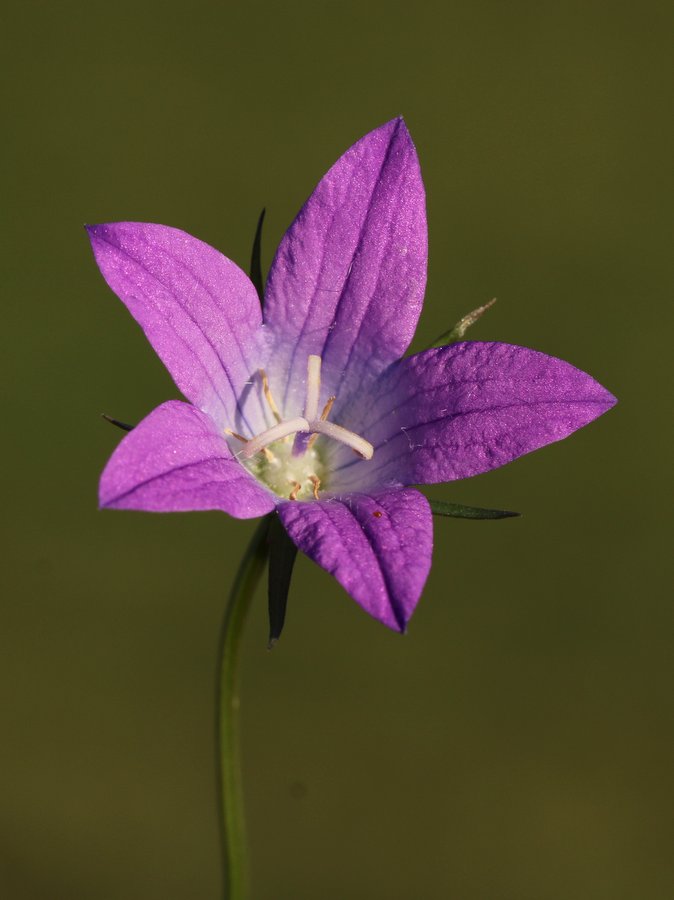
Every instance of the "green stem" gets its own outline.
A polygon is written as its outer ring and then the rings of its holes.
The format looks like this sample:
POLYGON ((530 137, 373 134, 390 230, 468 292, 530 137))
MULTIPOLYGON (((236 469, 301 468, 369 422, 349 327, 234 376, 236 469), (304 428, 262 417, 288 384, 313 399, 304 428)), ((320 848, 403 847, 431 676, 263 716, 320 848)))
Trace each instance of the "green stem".
POLYGON ((238 667, 243 629, 252 598, 268 557, 267 535, 269 526, 269 517, 265 517, 260 522, 243 557, 233 583, 220 637, 216 715, 216 735, 217 765, 220 799, 219 805, 224 877, 224 900, 245 900, 248 892, 248 876, 246 858, 245 824, 239 734, 239 716, 238 667))

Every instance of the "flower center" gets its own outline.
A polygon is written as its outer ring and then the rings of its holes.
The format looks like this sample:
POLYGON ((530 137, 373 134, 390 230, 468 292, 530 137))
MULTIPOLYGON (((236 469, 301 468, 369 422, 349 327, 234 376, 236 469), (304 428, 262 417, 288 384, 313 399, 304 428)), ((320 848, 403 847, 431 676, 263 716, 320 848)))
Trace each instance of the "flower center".
POLYGON ((303 415, 288 419, 283 419, 273 398, 266 373, 260 370, 264 395, 276 421, 275 425, 248 439, 227 429, 227 433, 245 444, 238 455, 248 470, 279 496, 295 500, 319 499, 319 489, 325 489, 328 473, 320 448, 315 446, 319 437, 323 436, 347 445, 364 459, 371 459, 374 452, 373 446, 361 436, 327 419, 336 397, 332 396, 326 402, 320 415, 318 414, 321 382, 321 356, 312 355, 308 357, 306 398, 303 415))

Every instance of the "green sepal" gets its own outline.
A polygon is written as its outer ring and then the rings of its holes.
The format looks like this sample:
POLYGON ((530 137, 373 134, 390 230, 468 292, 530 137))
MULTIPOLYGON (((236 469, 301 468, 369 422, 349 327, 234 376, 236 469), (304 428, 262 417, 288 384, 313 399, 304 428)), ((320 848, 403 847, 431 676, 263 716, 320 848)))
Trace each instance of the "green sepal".
POLYGON ((268 536, 269 550, 269 572, 268 595, 269 627, 269 639, 268 648, 271 650, 280 637, 284 625, 288 595, 294 565, 297 553, 297 548, 287 534, 277 514, 271 514, 268 536))
POLYGON ((266 212, 264 207, 260 214, 257 224, 252 248, 250 268, 250 278, 257 291, 261 305, 264 301, 264 288, 261 263, 261 245, 263 224, 266 212))
POLYGON ((430 507, 433 514, 448 517, 454 517, 468 519, 500 519, 520 516, 521 514, 513 511, 494 509, 487 509, 446 502, 441 500, 429 500, 430 507))
POLYGON ((135 426, 120 421, 106 414, 102 413, 101 415, 104 420, 126 432, 133 430, 135 426))
POLYGON ((461 319, 449 330, 440 335, 427 349, 431 349, 446 346, 462 340, 467 330, 480 319, 482 315, 496 303, 496 297, 492 300, 467 314, 461 319))

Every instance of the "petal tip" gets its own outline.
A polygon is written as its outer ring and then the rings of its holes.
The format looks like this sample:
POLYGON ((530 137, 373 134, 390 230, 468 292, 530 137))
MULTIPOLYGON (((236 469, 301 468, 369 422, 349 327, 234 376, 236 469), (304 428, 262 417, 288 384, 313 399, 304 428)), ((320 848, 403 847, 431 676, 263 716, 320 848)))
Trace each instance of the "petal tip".
POLYGON ((105 232, 108 227, 104 224, 91 224, 93 225, 86 224, 84 227, 91 244, 94 248, 97 244, 99 245, 105 242, 105 232))
POLYGON ((400 140, 413 146, 412 138, 403 116, 399 115, 377 127, 363 137, 360 141, 367 141, 370 139, 383 139, 392 144, 400 140))
POLYGON ((411 135, 404 118, 402 115, 398 115, 388 123, 392 131, 392 140, 398 139, 402 139, 411 144, 413 144, 411 135))
POLYGON ((592 402, 595 410, 595 413, 589 421, 598 418, 606 413, 618 403, 618 399, 598 382, 592 379, 596 386, 595 395, 592 402))
POLYGON ((613 407, 618 404, 618 398, 609 391, 605 389, 605 395, 604 400, 607 411, 613 407))

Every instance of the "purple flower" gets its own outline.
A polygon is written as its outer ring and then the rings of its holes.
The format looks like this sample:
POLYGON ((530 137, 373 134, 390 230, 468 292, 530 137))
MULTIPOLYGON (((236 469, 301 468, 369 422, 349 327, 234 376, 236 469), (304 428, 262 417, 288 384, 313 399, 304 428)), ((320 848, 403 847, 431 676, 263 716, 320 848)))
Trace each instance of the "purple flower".
POLYGON ((124 223, 93 226, 88 229, 97 263, 108 284, 135 317, 189 402, 166 401, 124 438, 103 472, 99 489, 101 507, 161 512, 218 509, 242 519, 277 511, 293 543, 334 577, 367 612, 394 630, 405 630, 431 567, 432 519, 428 500, 410 485, 442 482, 477 475, 570 434, 610 408, 616 400, 592 378, 567 363, 532 350, 500 343, 463 342, 402 358, 414 334, 425 289, 427 253, 425 195, 416 152, 403 120, 395 119, 360 139, 325 175, 281 241, 267 279, 263 317, 256 291, 246 274, 218 251, 177 229, 154 224, 124 223))

